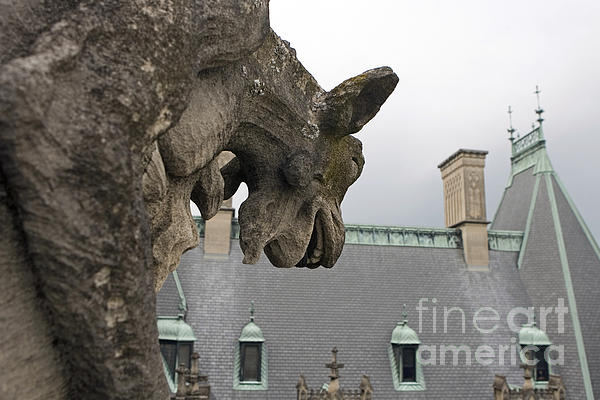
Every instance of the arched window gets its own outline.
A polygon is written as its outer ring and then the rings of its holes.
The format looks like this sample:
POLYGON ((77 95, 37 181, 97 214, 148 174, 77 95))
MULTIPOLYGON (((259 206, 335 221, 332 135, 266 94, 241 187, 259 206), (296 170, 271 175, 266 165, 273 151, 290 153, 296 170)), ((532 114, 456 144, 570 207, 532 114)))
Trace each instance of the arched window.
POLYGON ((415 331, 408 326, 406 310, 405 304, 403 314, 404 320, 398 323, 392 333, 389 350, 389 355, 395 389, 398 391, 404 391, 425 390, 425 384, 420 364, 417 356, 418 348, 421 343, 415 331))
POLYGON ((523 362, 528 361, 535 361, 533 376, 536 387, 545 387, 550 379, 551 369, 546 356, 546 351, 552 344, 546 333, 538 328, 534 319, 533 323, 523 325, 519 332, 519 344, 521 348, 521 358, 523 362))
POLYGON ((234 389, 241 390, 266 390, 268 386, 267 356, 265 339, 261 329, 254 321, 254 303, 251 301, 250 318, 250 322, 245 325, 238 340, 238 345, 235 352, 234 375, 234 389))

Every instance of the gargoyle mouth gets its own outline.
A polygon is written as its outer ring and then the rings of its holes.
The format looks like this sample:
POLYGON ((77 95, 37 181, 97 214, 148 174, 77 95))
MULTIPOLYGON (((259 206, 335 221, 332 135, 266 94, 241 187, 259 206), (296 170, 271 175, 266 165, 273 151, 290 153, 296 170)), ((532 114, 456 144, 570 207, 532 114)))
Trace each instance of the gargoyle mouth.
POLYGON ((313 269, 323 265, 329 267, 330 265, 331 250, 330 248, 332 244, 328 241, 333 240, 333 236, 329 230, 334 228, 328 223, 333 221, 326 221, 325 213, 322 209, 316 213, 310 240, 305 253, 301 260, 296 265, 296 267, 304 267, 313 269))

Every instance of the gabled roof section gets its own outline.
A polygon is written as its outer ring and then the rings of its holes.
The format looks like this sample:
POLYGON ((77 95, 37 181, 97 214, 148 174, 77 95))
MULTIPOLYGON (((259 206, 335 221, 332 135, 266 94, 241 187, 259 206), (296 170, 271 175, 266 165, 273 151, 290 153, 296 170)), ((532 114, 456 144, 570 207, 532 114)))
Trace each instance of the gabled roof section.
POLYGON ((579 363, 577 370, 564 370, 564 375, 579 375, 586 392, 579 395, 588 399, 600 396, 600 384, 592 382, 599 382, 600 352, 597 335, 600 330, 600 293, 597 289, 600 284, 600 251, 596 242, 553 168, 547 153, 545 140, 540 119, 540 125, 521 138, 512 141, 511 172, 507 186, 491 227, 496 230, 510 230, 523 231, 523 239, 517 265, 521 272, 521 278, 535 306, 550 301, 550 297, 564 297, 568 311, 567 331, 571 329, 576 342, 568 345, 579 363))

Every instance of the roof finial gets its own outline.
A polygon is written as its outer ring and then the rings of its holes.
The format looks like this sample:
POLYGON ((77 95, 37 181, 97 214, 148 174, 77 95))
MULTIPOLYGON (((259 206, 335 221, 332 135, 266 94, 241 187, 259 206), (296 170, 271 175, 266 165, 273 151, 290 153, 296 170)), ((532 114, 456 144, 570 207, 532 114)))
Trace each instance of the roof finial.
POLYGON ((254 313, 255 311, 254 302, 252 299, 250 309, 250 319, 252 323, 254 320, 254 313))
POLYGON ((512 112, 513 112, 510 105, 508 105, 509 123, 509 129, 507 130, 509 133, 509 139, 511 142, 511 144, 514 140, 514 136, 515 129, 513 128, 512 121, 512 112))
POLYGON ((537 109, 534 111, 538 114, 538 118, 537 120, 540 126, 541 126, 544 119, 543 119, 541 115, 544 111, 541 107, 540 104, 540 97, 539 95, 541 92, 538 85, 536 85, 536 90, 534 93, 536 94, 537 100, 537 109))
POLYGON ((532 325, 534 328, 537 324, 536 323, 536 317, 535 312, 534 310, 533 317, 533 321, 532 325))
POLYGON ((407 305, 405 304, 403 304, 403 308, 402 315, 404 322, 407 323, 407 310, 406 312, 407 305))
POLYGON ((335 347, 331 350, 332 354, 332 357, 331 362, 326 364, 326 368, 330 368, 331 372, 329 376, 330 376, 331 381, 332 381, 339 378, 339 369, 343 368, 345 364, 339 363, 337 361, 337 351, 338 353, 337 347, 335 347))

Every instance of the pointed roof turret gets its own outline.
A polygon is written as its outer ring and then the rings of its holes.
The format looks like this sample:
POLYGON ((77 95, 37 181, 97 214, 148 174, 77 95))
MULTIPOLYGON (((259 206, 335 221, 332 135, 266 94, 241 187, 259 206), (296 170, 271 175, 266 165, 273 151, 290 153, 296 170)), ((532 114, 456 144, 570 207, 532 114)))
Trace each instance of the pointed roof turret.
MULTIPOLYGON (((597 305, 600 301, 600 293, 597 289, 597 284, 600 280, 600 249, 582 217, 551 164, 546 148, 546 141, 542 130, 543 112, 538 99, 538 105, 536 110, 538 126, 512 143, 511 171, 508 183, 490 229, 523 232, 523 239, 517 263, 523 283, 531 297, 532 304, 546 305, 564 302, 569 322, 563 328, 575 339, 571 350, 579 367, 572 373, 583 380, 586 394, 591 397, 593 382, 600 382, 600 348, 595 345, 600 327, 600 316, 597 305)), ((519 336, 543 342, 550 342, 549 337, 544 337, 536 326, 527 326, 519 336)), ((540 90, 537 86, 535 93, 539 97, 540 90)))

